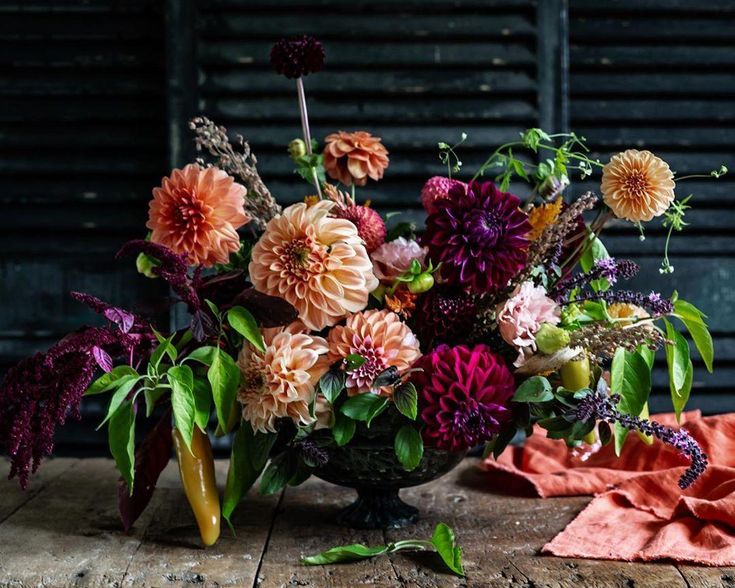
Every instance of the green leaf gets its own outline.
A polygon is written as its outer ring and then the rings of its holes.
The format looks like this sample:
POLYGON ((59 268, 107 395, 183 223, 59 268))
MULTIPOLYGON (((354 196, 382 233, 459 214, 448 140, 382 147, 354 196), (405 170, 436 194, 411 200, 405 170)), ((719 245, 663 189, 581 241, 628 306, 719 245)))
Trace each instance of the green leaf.
POLYGON ((195 424, 204 432, 208 425, 210 417, 212 401, 212 394, 209 382, 200 378, 195 378, 193 384, 193 389, 195 404, 195 424))
POLYGON ((212 362, 207 373, 207 378, 211 386, 219 426, 223 431, 228 432, 228 425, 230 414, 235 402, 240 383, 240 370, 230 355, 218 348, 212 358, 212 362))
POLYGON ((246 309, 241 306, 236 306, 227 311, 227 319, 232 328, 241 335, 259 351, 265 352, 265 346, 261 332, 253 315, 246 309))
POLYGON ((346 377, 345 373, 341 370, 330 370, 322 376, 322 377, 319 381, 319 386, 322 393, 331 405, 335 402, 345 387, 346 377))
POLYGON ((128 365, 121 365, 113 368, 111 372, 105 373, 93 382, 85 392, 85 396, 89 396, 107 392, 119 386, 124 382, 120 381, 126 376, 131 376, 138 377, 137 371, 128 365))
POLYGON ((97 428, 98 430, 116 413, 140 379, 141 378, 131 375, 127 375, 118 380, 118 387, 111 398, 106 415, 104 419, 97 428))
POLYGON ((406 382, 396 387, 393 396, 393 400, 396 407, 399 412, 411 420, 416 420, 418 411, 418 394, 414 384, 410 382, 406 382))
POLYGON ((135 415, 132 403, 126 403, 110 417, 108 428, 108 439, 110 452, 132 496, 134 483, 135 445, 135 415))
POLYGON ((685 383, 687 367, 690 357, 689 345, 685 338, 678 332, 668 320, 664 319, 667 339, 673 342, 673 346, 667 344, 665 349, 666 353, 669 375, 669 382, 672 395, 679 395, 685 383))
POLYGON ((183 361, 193 360, 203 364, 209 367, 213 362, 215 357, 219 352, 219 348, 212 346, 205 346, 193 350, 183 361))
POLYGON ((706 317, 701 311, 691 304, 681 299, 677 299, 674 304, 675 313, 679 319, 683 322, 690 334, 701 357, 708 371, 712 374, 713 368, 714 350, 713 341, 706 324, 704 320, 706 317))
MULTIPOLYGON (((638 353, 631 353, 620 347, 614 355, 611 368, 611 392, 620 394, 621 399, 617 407, 621 413, 639 416, 643 410, 651 390, 651 372, 646 360, 638 353)), ((629 431, 616 422, 615 427, 615 451, 619 456, 629 431)))
POLYGON ((254 433, 249 423, 243 421, 233 437, 230 460, 222 507, 222 515, 231 527, 231 517, 235 509, 242 499, 258 478, 264 467, 271 449, 276 439, 276 434, 270 434, 254 433))
POLYGON ((386 545, 371 547, 360 544, 353 544, 331 548, 314 556, 306 556, 301 558, 301 563, 305 565, 325 565, 335 563, 357 561, 370 558, 388 553, 390 547, 386 545))
POLYGON ((516 402, 537 403, 553 400, 554 396, 551 385, 547 379, 541 376, 533 376, 522 383, 518 388, 513 396, 512 400, 516 402))
POLYGON ((449 569, 459 576, 464 576, 465 574, 462 562, 462 549, 456 545, 454 532, 450 527, 443 523, 439 523, 436 527, 431 540, 432 543, 443 560, 449 569))
POLYGON ((261 494, 268 495, 274 494, 285 487, 296 472, 296 465, 294 460, 291 460, 288 454, 284 452, 273 458, 266 468, 261 478, 260 489, 261 494))
POLYGON ((684 385, 678 394, 672 395, 672 401, 677 421, 678 422, 689 398, 692 386, 694 369, 691 359, 689 359, 685 377, 684 385))
POLYGON ((394 443, 394 448, 396 456, 403 466, 406 471, 413 471, 419 464, 423 456, 424 447, 420 433, 411 425, 405 425, 400 429, 396 435, 394 443))
POLYGON ((339 447, 346 445, 353 438, 356 428, 356 424, 353 419, 341 413, 335 413, 335 420, 332 431, 335 441, 339 447))
POLYGON ((387 398, 371 393, 364 393, 348 398, 341 407, 340 410, 343 414, 355 420, 369 423, 378 414, 384 410, 388 402, 387 398))
POLYGON ((171 401, 176 429, 178 429, 187 447, 191 450, 191 445, 196 416, 196 404, 193 389, 193 371, 187 366, 174 366, 168 370, 167 375, 172 388, 171 401))
POLYGON ((646 362, 650 369, 652 369, 654 364, 655 358, 655 351, 646 345, 644 344, 638 347, 637 351, 646 362))
POLYGON ((146 418, 148 418, 152 415, 155 408, 156 403, 169 389, 159 386, 158 386, 152 390, 150 389, 144 389, 144 395, 146 407, 146 418))
MULTIPOLYGON (((583 254, 580 259, 580 267, 585 272, 589 272, 597 261, 611 257, 600 239, 595 236, 590 235, 588 238, 589 244, 587 244, 583 254)), ((596 291, 606 291, 610 286, 608 280, 603 278, 591 281, 590 286, 596 291)))
POLYGON ((348 355, 344 358, 344 362, 347 370, 349 371, 354 370, 361 366, 365 363, 366 359, 358 353, 353 353, 348 355))
POLYGON ((156 349, 152 353, 149 360, 149 365, 150 365, 157 369, 164 355, 168 355, 172 363, 176 361, 178 353, 172 342, 174 335, 169 338, 160 340, 160 335, 156 334, 159 338, 160 342, 156 349))

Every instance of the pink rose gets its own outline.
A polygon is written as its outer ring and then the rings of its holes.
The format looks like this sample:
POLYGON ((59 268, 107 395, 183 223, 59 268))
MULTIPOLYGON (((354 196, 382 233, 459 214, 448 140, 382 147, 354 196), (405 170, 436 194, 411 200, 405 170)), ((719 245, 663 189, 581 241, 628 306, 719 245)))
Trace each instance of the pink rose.
POLYGON ((502 338, 519 351, 519 356, 514 365, 519 368, 524 362, 527 356, 536 350, 535 335, 543 323, 558 324, 560 320, 560 310, 557 304, 546 295, 546 290, 540 286, 535 286, 529 280, 516 288, 509 299, 497 307, 497 320, 502 338))
POLYGON ((371 256, 375 276, 382 281, 392 283, 398 277, 408 271, 414 259, 423 265, 427 250, 419 245, 416 241, 400 237, 392 241, 385 243, 372 252, 371 256))

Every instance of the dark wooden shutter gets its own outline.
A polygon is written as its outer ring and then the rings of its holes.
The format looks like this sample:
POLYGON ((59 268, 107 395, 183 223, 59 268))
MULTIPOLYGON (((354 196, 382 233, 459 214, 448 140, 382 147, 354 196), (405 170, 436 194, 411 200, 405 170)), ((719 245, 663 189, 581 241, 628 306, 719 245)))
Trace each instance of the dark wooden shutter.
MULTIPOLYGON (((73 2, 26 0, 0 3, 0 229, 0 370, 83 324, 99 320, 92 313, 68 297, 69 290, 81 290, 166 320, 160 313, 163 289, 136 274, 131 260, 116 262, 112 256, 124 240, 145 235, 146 204, 151 188, 166 171, 163 13, 157 3, 144 0, 73 2)), ((82 426, 66 429, 64 439, 87 445, 100 404, 87 403, 85 413, 92 418, 82 426)))
POLYGON ((326 71, 305 79, 313 136, 321 140, 335 130, 366 130, 381 137, 390 151, 391 164, 382 183, 361 190, 362 197, 371 199, 379 211, 402 210, 412 217, 420 216, 418 196, 423 183, 430 175, 446 173, 437 156, 437 141, 456 142, 462 130, 470 136, 460 153, 468 170, 480 163, 490 147, 515 138, 522 129, 538 124, 537 88, 536 13, 535 2, 524 0, 487 2, 476 0, 412 0, 399 2, 322 0, 313 2, 291 0, 257 1, 218 0, 199 3, 198 28, 199 110, 246 137, 257 154, 265 181, 279 198, 287 202, 303 198, 310 190, 296 179, 284 145, 301 134, 294 82, 273 74, 269 64, 270 45, 282 35, 312 34, 324 41, 327 55, 326 71))
MULTIPOLYGON (((644 269, 633 285, 645 291, 656 290, 666 294, 675 289, 711 316, 711 326, 716 336, 716 372, 709 376, 700 361, 696 366, 692 404, 713 411, 732 410, 731 388, 735 372, 735 269, 733 228, 735 224, 735 98, 735 3, 724 1, 699 2, 682 0, 572 0, 570 7, 570 115, 572 127, 586 138, 603 161, 626 146, 649 149, 666 160, 679 175, 707 172, 724 163, 732 172, 720 180, 691 180, 676 187, 680 198, 694 192, 693 209, 686 217, 690 224, 683 233, 674 235, 671 260, 676 272, 669 276, 661 276, 658 271, 666 235, 660 223, 653 223, 644 242, 640 242, 630 224, 618 223, 604 239, 614 253, 633 257, 644 269)), ((663 395, 668 382, 663 366, 656 371, 655 385, 663 395)), ((666 402, 656 402, 655 406, 666 408, 666 402)))

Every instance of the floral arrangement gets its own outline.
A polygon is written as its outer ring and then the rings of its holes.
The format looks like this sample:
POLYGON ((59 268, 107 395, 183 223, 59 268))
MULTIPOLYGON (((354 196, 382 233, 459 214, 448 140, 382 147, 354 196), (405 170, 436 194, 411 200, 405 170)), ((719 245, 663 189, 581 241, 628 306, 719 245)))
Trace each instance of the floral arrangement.
MULTIPOLYGON (((270 57, 277 72, 296 81, 303 134, 287 146, 297 172, 309 185, 304 200, 282 209, 259 176, 256 157, 242 136, 231 142, 225 129, 202 117, 190 123, 201 158, 164 178, 150 200, 147 238, 124 244, 117 257, 136 255, 138 271, 149 278, 165 280, 190 315, 189 325, 173 332, 157 329, 150 321, 84 293, 71 295, 104 317, 106 326, 84 327, 10 370, 0 388, 0 440, 23 487, 52 447, 55 427, 76 416, 83 396, 110 395, 106 419, 110 451, 120 471, 119 500, 123 524, 128 529, 144 509, 174 447, 179 460, 182 481, 206 545, 218 540, 220 515, 229 522, 235 508, 259 477, 260 492, 268 494, 302 482, 327 462, 332 447, 348 446, 354 435, 388 413, 401 420, 395 430, 395 457, 408 472, 420 464, 425 446, 459 453, 480 446, 497 456, 520 431, 529 436, 538 428, 573 447, 611 443, 620 451, 629 432, 672 445, 691 461, 679 484, 689 487, 707 466, 707 458, 685 430, 663 427, 649 420, 647 403, 655 354, 663 349, 668 368, 673 409, 679 416, 690 394, 693 374, 690 345, 676 325, 684 326, 708 370, 712 370, 713 348, 703 313, 681 298, 618 288, 639 270, 633 261, 611 258, 599 237, 607 222, 618 218, 638 226, 660 216, 669 236, 683 229, 689 198, 676 199, 675 186, 683 180, 650 151, 626 150, 604 163, 590 158, 582 136, 532 129, 494 151, 472 177, 461 176, 460 144, 439 143, 439 155, 448 172, 428 179, 419 194, 427 219, 421 232, 409 222, 387 223, 357 192, 382 179, 391 161, 382 140, 365 131, 332 133, 320 144, 310 136, 303 77, 321 70, 326 55, 319 41, 305 37, 277 42, 270 57), (222 502, 216 488, 209 435, 232 435, 232 453, 222 502), (601 171, 600 197, 589 192, 571 200, 563 198, 572 174, 587 178, 601 171), (136 449, 136 427, 148 418, 154 425, 136 449), (525 199, 509 192, 512 179, 529 184, 525 199)), ((675 271, 665 254, 661 274, 675 271)))

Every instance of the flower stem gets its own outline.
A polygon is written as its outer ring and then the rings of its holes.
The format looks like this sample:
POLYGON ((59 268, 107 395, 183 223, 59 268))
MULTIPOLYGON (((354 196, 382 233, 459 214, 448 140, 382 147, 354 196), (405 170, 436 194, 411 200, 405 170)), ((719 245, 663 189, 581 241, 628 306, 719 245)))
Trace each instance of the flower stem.
MULTIPOLYGON (((312 146, 310 130, 308 120, 308 112, 303 81, 303 77, 300 77, 296 80, 302 129, 308 155, 312 155, 312 146)), ((317 190, 318 195, 321 200, 323 197, 316 170, 313 166, 312 169, 312 180, 317 190)))

